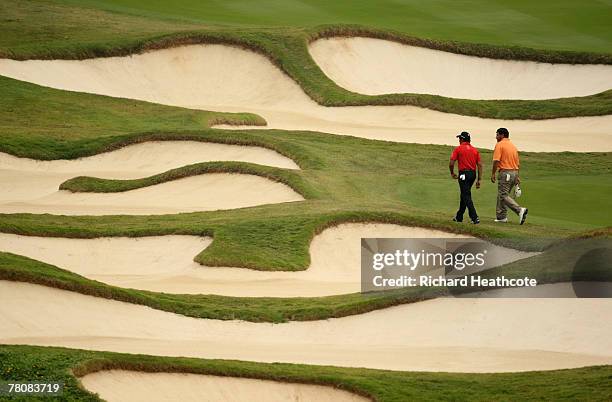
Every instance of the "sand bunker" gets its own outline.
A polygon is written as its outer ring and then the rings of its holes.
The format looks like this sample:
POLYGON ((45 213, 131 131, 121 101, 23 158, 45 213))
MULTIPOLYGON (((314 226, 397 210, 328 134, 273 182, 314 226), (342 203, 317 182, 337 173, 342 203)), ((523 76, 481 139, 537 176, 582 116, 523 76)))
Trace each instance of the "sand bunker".
POLYGON ((463 99, 548 99, 591 95, 612 89, 612 65, 578 65, 542 63, 526 61, 499 60, 455 54, 442 51, 406 45, 391 41, 360 37, 350 38, 333 38, 317 40, 309 45, 310 54, 325 74, 340 86, 354 92, 372 95, 395 93, 409 93, 430 94, 463 99))
POLYGON ((118 193, 73 193, 66 191, 57 191, 50 195, 22 202, 13 202, 0 205, 0 213, 49 213, 59 215, 151 215, 231 209, 275 203, 302 201, 303 197, 287 186, 258 176, 237 174, 206 174, 200 176, 190 177, 139 189, 118 193))
POLYGON ((84 387, 91 392, 95 393, 108 402, 120 401, 147 402, 163 401, 202 402, 243 402, 333 401, 346 402, 369 401, 370 399, 328 386, 312 385, 230 377, 177 373, 149 373, 119 370, 109 370, 89 374, 79 379, 84 387))
POLYGON ((0 59, 0 74, 49 87, 142 100, 169 105, 220 111, 257 113, 264 117, 271 128, 309 130, 404 142, 456 145, 456 133, 463 130, 471 131, 474 145, 491 149, 495 146, 494 131, 501 126, 509 127, 514 141, 522 151, 612 151, 611 135, 612 116, 569 118, 540 121, 507 121, 455 115, 407 106, 323 107, 311 100, 299 86, 263 56, 242 49, 219 45, 193 45, 149 52, 141 55, 83 60, 41 60, 19 61, 0 59))
POLYGON ((73 173, 77 172, 83 175, 101 175, 105 178, 122 179, 138 178, 159 173, 179 167, 202 162, 219 161, 231 161, 246 162, 288 169, 300 169, 293 160, 282 155, 275 151, 263 147, 231 145, 210 142, 190 141, 151 141, 126 146, 116 150, 87 157, 70 160, 62 160, 42 161, 26 158, 20 158, 0 152, 0 169, 40 172, 67 173, 73 173))
POLYGON ((58 190, 60 183, 77 176, 89 176, 112 179, 131 179, 145 177, 190 164, 209 161, 241 161, 292 169, 299 168, 293 161, 271 150, 263 148, 187 141, 169 141, 144 143, 130 146, 111 152, 74 160, 38 161, 0 153, 0 182, 4 187, 0 195, 0 213, 26 212, 74 215, 135 214, 157 214, 237 208, 271 203, 303 200, 301 196, 288 187, 257 176, 233 174, 212 174, 197 176, 122 193, 99 194, 85 193, 76 194, 58 190))
POLYGON ((25 283, 0 281, 0 343, 61 346, 77 348, 158 355, 232 359, 267 362, 286 362, 418 371, 499 372, 567 368, 612 363, 612 299, 466 299, 444 298, 395 307, 359 315, 321 321, 278 324, 194 319, 141 306, 25 283))
MULTIPOLYGON (((426 229, 386 224, 346 224, 325 230, 314 238, 310 245, 311 265, 307 270, 298 272, 270 272, 228 267, 204 267, 193 261, 193 257, 210 245, 212 239, 192 236, 171 236, 130 238, 71 239, 22 236, 0 233, 0 250, 40 260, 89 278, 116 286, 180 294, 214 294, 232 296, 267 297, 310 297, 355 293, 360 291, 360 237, 401 238, 430 238, 467 237, 426 229)), ((490 245, 489 248, 504 256, 500 263, 506 263, 535 254, 490 245)))

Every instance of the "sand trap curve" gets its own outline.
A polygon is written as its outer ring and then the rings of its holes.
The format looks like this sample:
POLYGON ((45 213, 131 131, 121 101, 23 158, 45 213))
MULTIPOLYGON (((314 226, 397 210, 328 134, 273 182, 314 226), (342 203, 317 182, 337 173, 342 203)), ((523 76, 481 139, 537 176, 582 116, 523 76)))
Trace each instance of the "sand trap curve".
POLYGON ((322 107, 311 100, 298 85, 263 56, 247 50, 221 45, 191 45, 130 56, 82 60, 41 60, 19 61, 0 59, 0 75, 55 88, 142 100, 169 105, 218 111, 257 113, 265 118, 271 128, 310 130, 403 142, 456 145, 455 133, 466 130, 471 132, 474 145, 491 149, 495 146, 494 131, 501 126, 508 127, 519 149, 527 151, 612 151, 611 136, 612 116, 569 118, 538 121, 508 121, 461 116, 408 106, 322 107))
MULTIPOLYGON (((0 233, 0 250, 28 257, 48 263, 98 281, 122 287, 181 294, 212 294, 232 296, 265 297, 312 297, 356 293, 360 291, 361 280, 360 263, 360 238, 433 238, 466 237, 428 229, 386 224, 345 224, 325 230, 314 238, 310 246, 311 264, 307 270, 296 272, 270 272, 228 267, 208 267, 197 264, 193 258, 212 243, 212 239, 192 236, 165 236, 134 238, 69 239, 22 236, 0 233)), ((499 263, 508 263, 534 254, 490 245, 489 249, 494 249, 503 256, 499 263)))
POLYGON ((0 168, 27 171, 63 173, 102 174, 105 178, 124 179, 136 178, 163 172, 175 168, 196 163, 214 161, 233 161, 246 162, 288 169, 300 169, 294 161, 270 149, 254 146, 233 145, 210 142, 190 141, 149 141, 123 147, 115 150, 77 159, 42 161, 26 158, 21 158, 0 152, 0 168))
POLYGON ((457 54, 425 48, 406 45, 391 41, 361 37, 319 39, 309 45, 310 54, 325 74, 340 86, 351 91, 371 95, 395 93, 419 93, 466 99, 549 99, 591 95, 612 89, 612 65, 585 65, 555 64, 526 61, 498 60, 457 54))
POLYGON ((57 191, 52 194, 23 202, 11 202, 0 205, 0 213, 49 213, 59 215, 154 215, 232 209, 268 204, 301 201, 305 199, 286 185, 253 175, 233 174, 219 174, 215 173, 185 178, 152 186, 119 193, 73 193, 66 191, 57 191))
POLYGON ((389 308, 360 315, 322 321, 279 324, 194 319, 141 306, 25 283, 0 281, 0 343, 57 346, 86 349, 158 355, 232 359, 266 362, 284 362, 417 371, 500 372, 568 368, 612 363, 612 299, 465 299, 443 298, 389 308))
POLYGON ((144 402, 180 401, 185 402, 266 402, 313 401, 364 402, 370 399, 328 386, 301 384, 242 378, 179 373, 150 373, 120 370, 109 370, 88 374, 80 379, 83 386, 91 392, 96 393, 107 402, 119 402, 123 401, 144 402))
POLYGON ((122 193, 97 194, 89 193, 73 193, 58 190, 60 183, 77 176, 89 176, 111 179, 132 179, 150 176, 175 168, 195 163, 210 161, 240 161, 291 169, 298 169, 297 165, 290 159, 268 149, 263 148, 188 141, 164 141, 131 145, 118 150, 89 157, 72 160, 40 161, 0 153, 0 182, 4 190, 0 193, 0 213, 14 213, 19 212, 90 215, 119 214, 159 214, 236 208, 271 203, 303 200, 301 196, 288 187, 257 176, 233 174, 212 174, 197 176, 122 193))

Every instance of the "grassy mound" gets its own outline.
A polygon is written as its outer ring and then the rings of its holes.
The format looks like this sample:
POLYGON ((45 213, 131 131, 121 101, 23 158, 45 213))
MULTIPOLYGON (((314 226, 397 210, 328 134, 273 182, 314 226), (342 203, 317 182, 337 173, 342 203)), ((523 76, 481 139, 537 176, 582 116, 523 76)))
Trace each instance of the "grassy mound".
POLYGON ((103 193, 122 192, 150 186, 197 175, 216 173, 235 173, 261 176, 287 185, 303 196, 309 198, 317 193, 303 182, 300 176, 296 174, 291 170, 278 168, 243 162, 204 162, 170 170, 166 172, 140 179, 122 180, 105 179, 81 176, 70 179, 60 185, 60 190, 67 190, 73 192, 88 192, 103 193))
POLYGON ((52 347, 20 346, 0 345, 0 378, 7 381, 40 380, 64 381, 63 400, 100 401, 100 399, 82 388, 77 378, 98 371, 116 369, 150 372, 171 372, 216 375, 324 385, 346 390, 383 402, 414 400, 469 400, 473 401, 508 400, 572 400, 607 401, 612 390, 612 383, 608 380, 612 374, 612 366, 603 366, 564 370, 518 373, 478 374, 411 372, 275 363, 271 364, 224 360, 161 357, 90 351, 52 347))
POLYGON ((23 82, 0 76, 0 91, 3 95, 0 99, 0 151, 23 157, 35 158, 41 160, 64 159, 72 159, 112 150, 130 144, 129 134, 136 132, 149 132, 161 130, 196 130, 209 127, 216 124, 249 125, 261 126, 267 124, 262 117, 248 113, 230 113, 212 112, 165 106, 149 103, 89 94, 57 90, 23 82))

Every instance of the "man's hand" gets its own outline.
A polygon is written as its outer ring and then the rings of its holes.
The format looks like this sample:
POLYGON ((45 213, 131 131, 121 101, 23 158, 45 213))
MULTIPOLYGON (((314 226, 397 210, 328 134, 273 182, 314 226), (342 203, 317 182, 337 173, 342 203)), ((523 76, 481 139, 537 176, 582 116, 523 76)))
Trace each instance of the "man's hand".
POLYGON ((491 174, 491 182, 494 183, 496 182, 496 177, 495 177, 498 170, 499 165, 499 161, 497 160, 493 160, 493 164, 491 174))
POLYGON ((453 179, 457 179, 458 178, 457 174, 456 174, 453 172, 452 171, 451 176, 453 179))
POLYGON ((476 189, 479 189, 480 187, 480 185, 481 183, 479 178, 476 182, 476 189))

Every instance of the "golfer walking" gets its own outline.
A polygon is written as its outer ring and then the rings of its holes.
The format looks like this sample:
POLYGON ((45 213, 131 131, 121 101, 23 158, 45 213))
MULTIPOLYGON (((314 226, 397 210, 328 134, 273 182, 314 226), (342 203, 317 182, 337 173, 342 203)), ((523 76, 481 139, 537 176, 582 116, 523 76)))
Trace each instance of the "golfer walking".
POLYGON ((480 183, 482 171, 481 157, 477 149, 471 145, 471 141, 470 134, 465 131, 458 135, 460 145, 453 150, 450 159, 449 166, 451 177, 458 180, 460 191, 460 206, 453 220, 457 222, 462 222, 464 213, 467 207, 472 224, 480 224, 478 216, 471 197, 471 188, 475 180, 476 182, 476 189, 480 188, 480 183), (454 168, 456 160, 458 163, 459 175, 454 173, 454 168), (476 180, 476 171, 478 175, 476 180))
POLYGON ((510 195, 511 190, 520 183, 519 170, 519 155, 516 147, 509 139, 509 131, 505 128, 499 128, 496 132, 497 143, 493 153, 493 165, 492 169, 491 182, 495 183, 496 179, 496 173, 499 172, 497 176, 498 186, 498 192, 495 222, 499 222, 503 223, 507 222, 507 208, 509 208, 519 216, 519 221, 521 225, 525 222, 527 215, 528 209, 520 206, 510 195))

